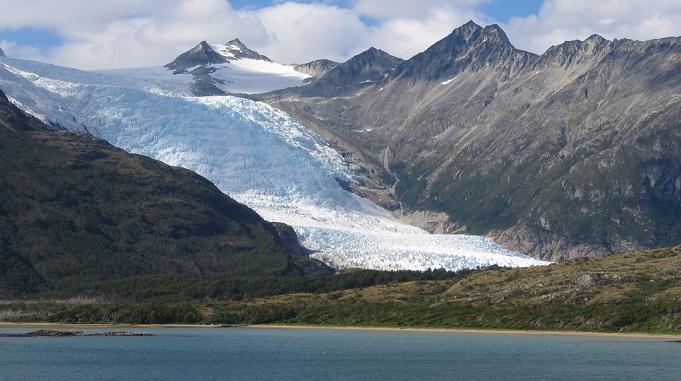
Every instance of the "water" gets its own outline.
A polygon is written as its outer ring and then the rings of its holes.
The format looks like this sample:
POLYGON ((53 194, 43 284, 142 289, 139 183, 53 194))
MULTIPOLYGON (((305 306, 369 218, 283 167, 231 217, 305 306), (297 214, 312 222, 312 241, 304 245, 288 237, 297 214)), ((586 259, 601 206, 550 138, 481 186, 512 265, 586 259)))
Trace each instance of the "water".
MULTIPOLYGON (((163 328, 159 329, 137 329, 157 335, 153 337, 0 338, 0 380, 321 380, 544 380, 679 380, 681 373, 681 344, 655 339, 535 336, 486 334, 277 329, 163 328)), ((0 328, 0 332, 24 332, 32 330, 0 328)))

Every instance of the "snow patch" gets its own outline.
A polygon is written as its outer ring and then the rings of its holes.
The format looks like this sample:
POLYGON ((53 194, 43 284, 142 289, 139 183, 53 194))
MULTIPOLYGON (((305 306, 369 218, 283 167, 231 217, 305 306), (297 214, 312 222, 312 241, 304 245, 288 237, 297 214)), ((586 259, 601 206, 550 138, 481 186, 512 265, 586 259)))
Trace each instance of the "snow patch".
POLYGON ((458 75, 448 80, 441 82, 441 85, 446 85, 450 83, 455 80, 458 76, 458 75))
POLYGON ((46 124, 50 124, 50 123, 46 116, 43 115, 34 111, 19 101, 14 98, 10 96, 7 96, 8 101, 25 113, 30 115, 41 121, 42 123, 46 124))

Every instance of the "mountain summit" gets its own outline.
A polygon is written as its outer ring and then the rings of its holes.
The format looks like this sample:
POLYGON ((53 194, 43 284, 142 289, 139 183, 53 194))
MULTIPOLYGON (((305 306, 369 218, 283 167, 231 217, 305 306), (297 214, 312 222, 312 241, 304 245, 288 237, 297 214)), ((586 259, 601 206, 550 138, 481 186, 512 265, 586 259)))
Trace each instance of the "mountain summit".
POLYGON ((235 39, 230 41, 225 44, 212 46, 214 50, 229 60, 235 60, 246 59, 259 60, 263 61, 272 62, 270 58, 250 49, 243 43, 239 39, 235 39))
POLYGON ((403 60, 393 56, 382 50, 372 47, 352 57, 344 63, 336 64, 326 72, 313 79, 309 85, 295 89, 286 89, 292 91, 299 90, 303 96, 323 96, 327 97, 336 96, 353 93, 364 87, 369 86, 382 81, 395 72, 403 60))
POLYGON ((214 64, 220 64, 229 62, 226 57, 218 53, 205 41, 202 41, 191 49, 181 54, 174 61, 164 66, 177 72, 186 70, 189 68, 197 66, 204 66, 214 64))
POLYGON ((0 48, 0 57, 6 57, 6 56, 3 50, 0 48))
POLYGON ((219 44, 215 45, 202 41, 194 47, 178 56, 174 61, 166 65, 166 67, 177 72, 183 71, 193 67, 228 63, 231 61, 246 59, 265 61, 272 62, 270 58, 250 49, 238 39, 234 39, 224 44, 219 44))
POLYGON ((494 67, 513 72, 523 67, 536 58, 534 54, 516 49, 511 43, 503 30, 497 24, 482 27, 470 21, 461 27, 454 29, 452 33, 436 43, 423 52, 412 58, 403 65, 397 76, 424 79, 428 80, 447 79, 459 72, 467 70, 477 70, 485 66, 494 67))
MULTIPOLYGON (((286 65, 275 62, 268 57, 250 49, 240 39, 234 39, 224 44, 211 44, 203 40, 191 49, 181 54, 173 61, 164 66, 163 73, 154 73, 154 77, 166 75, 169 69, 175 76, 174 83, 168 91, 174 92, 178 91, 178 83, 185 82, 184 95, 205 96, 258 93, 285 88, 299 86, 310 80, 311 76, 306 70, 297 70, 295 65, 286 65)), ((143 70, 134 75, 144 79, 148 79, 149 72, 143 70)))

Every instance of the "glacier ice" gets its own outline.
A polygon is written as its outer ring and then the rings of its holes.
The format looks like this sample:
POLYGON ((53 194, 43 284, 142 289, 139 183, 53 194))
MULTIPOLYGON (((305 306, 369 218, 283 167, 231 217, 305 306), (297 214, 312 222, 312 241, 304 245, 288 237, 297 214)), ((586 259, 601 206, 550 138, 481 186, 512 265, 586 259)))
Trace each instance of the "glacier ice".
POLYGON ((156 77, 142 81, 137 77, 80 71, 25 60, 1 59, 0 64, 0 88, 25 109, 71 130, 85 130, 131 152, 146 155, 170 164, 191 169, 211 180, 223 191, 238 201, 250 206, 268 220, 286 223, 294 227, 304 245, 315 252, 313 256, 338 268, 413 269, 443 268, 454 270, 492 265, 511 266, 529 266, 548 264, 504 248, 483 237, 464 235, 435 235, 398 221, 391 214, 367 200, 344 190, 336 180, 353 181, 343 158, 317 135, 299 124, 285 113, 266 104, 230 96, 190 97, 181 86, 173 87, 173 78, 156 77))

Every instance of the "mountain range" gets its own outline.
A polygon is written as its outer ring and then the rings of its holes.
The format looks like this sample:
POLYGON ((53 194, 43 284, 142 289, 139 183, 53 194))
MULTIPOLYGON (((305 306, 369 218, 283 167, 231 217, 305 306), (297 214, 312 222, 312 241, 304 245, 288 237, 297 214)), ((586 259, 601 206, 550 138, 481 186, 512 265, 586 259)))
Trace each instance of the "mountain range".
POLYGON ((583 41, 567 41, 539 55, 516 49, 498 25, 480 26, 470 21, 416 56, 403 60, 373 47, 341 63, 323 59, 296 65, 279 64, 235 39, 223 45, 203 41, 163 67, 89 72, 6 58, 0 70, 0 86, 15 104, 43 121, 73 131, 86 131, 123 149, 194 170, 215 183, 220 190, 251 207, 267 219, 291 224, 314 256, 336 267, 425 269, 432 266, 459 269, 493 264, 521 266, 547 263, 529 259, 520 253, 551 261, 681 243, 680 98, 681 38, 670 38, 648 41, 610 40, 594 35, 583 41))
POLYGON ((681 242, 681 93, 681 38, 667 38, 649 41, 611 40, 595 35, 583 41, 567 41, 539 55, 516 49, 498 25, 482 27, 470 21, 416 56, 383 69, 384 80, 357 82, 364 71, 384 66, 383 57, 365 60, 354 57, 303 87, 283 89, 252 97, 284 110, 321 135, 358 168, 357 175, 364 180, 357 192, 371 195, 403 217, 432 231, 483 234, 510 248, 549 260, 608 254, 641 248, 673 245, 681 242))

